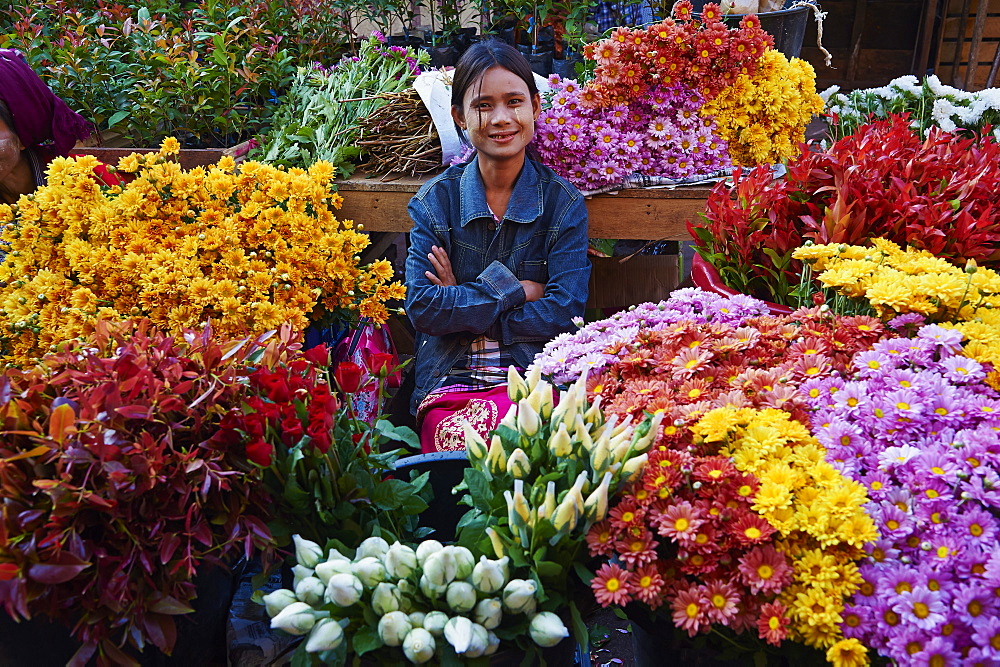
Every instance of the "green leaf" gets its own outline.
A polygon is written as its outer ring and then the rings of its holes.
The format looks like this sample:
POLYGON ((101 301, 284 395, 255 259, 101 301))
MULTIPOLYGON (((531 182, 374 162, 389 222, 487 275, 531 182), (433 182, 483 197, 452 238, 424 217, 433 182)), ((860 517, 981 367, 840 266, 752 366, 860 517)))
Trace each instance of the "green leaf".
POLYGON ((414 493, 412 485, 408 482, 396 479, 390 479, 382 482, 375 486, 372 496, 372 502, 379 508, 385 510, 390 510, 399 508, 403 506, 404 502, 413 497, 414 493))
POLYGON ((543 561, 536 564, 536 569, 537 573, 540 578, 546 578, 557 577, 563 570, 562 566, 556 563, 549 561, 543 561))
POLYGON ((116 124, 126 118, 130 115, 130 111, 126 110, 122 110, 112 115, 108 120, 108 127, 109 129, 113 128, 116 124))
POLYGON ((467 486, 474 505, 480 508, 489 508, 493 497, 489 482, 484 474, 480 471, 473 468, 466 468, 464 472, 464 480, 467 486))
POLYGON ((629 620, 627 615, 623 609, 619 607, 615 606, 612 609, 613 613, 619 618, 623 620, 629 620))
POLYGON ((768 662, 766 653, 763 651, 758 651, 753 654, 753 661, 755 667, 767 667, 768 662))
POLYGON ((390 440, 404 443, 412 449, 419 451, 421 447, 419 436, 411 428, 404 426, 396 426, 387 420, 378 420, 375 425, 375 430, 382 436, 390 440))
POLYGON ((366 625, 359 629, 354 635, 352 641, 353 649, 356 655, 361 656, 367 653, 378 649, 383 646, 383 642, 374 628, 366 625))
POLYGON ((585 647, 589 645, 588 629, 576 604, 571 601, 569 605, 574 637, 579 645, 585 647))
POLYGON ((578 562, 574 562, 573 567, 583 583, 589 586, 595 575, 588 570, 585 566, 578 562))

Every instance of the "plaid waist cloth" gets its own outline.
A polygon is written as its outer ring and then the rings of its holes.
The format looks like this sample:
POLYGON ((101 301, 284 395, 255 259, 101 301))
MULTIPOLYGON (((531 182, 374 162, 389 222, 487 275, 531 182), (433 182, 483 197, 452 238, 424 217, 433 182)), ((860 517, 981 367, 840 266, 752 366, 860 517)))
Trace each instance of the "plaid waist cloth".
POLYGON ((497 341, 481 335, 472 342, 469 353, 459 358, 452 370, 445 379, 438 392, 457 391, 466 391, 472 389, 485 389, 506 382, 509 365, 516 365, 510 352, 497 341))

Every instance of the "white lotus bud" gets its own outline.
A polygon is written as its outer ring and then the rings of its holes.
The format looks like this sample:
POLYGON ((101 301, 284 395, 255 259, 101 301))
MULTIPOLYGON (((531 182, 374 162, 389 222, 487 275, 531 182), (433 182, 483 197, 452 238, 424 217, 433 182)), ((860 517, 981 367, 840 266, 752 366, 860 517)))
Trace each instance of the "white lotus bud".
POLYGON ((379 616, 383 616, 390 612, 400 610, 400 605, 401 593, 395 585, 383 582, 378 584, 372 594, 371 603, 373 611, 379 616))
POLYGON ((470 461, 474 464, 486 458, 488 450, 487 446, 481 435, 466 421, 462 423, 467 455, 470 461))
POLYGON ((539 431, 540 425, 540 418, 536 410, 528 403, 526 399, 522 399, 517 405, 517 428, 523 434, 529 437, 534 435, 539 431))
POLYGON ((497 598, 488 598, 478 602, 475 607, 473 616, 474 620, 488 630, 492 630, 499 626, 502 620, 502 602, 497 598))
POLYGON ((296 565, 292 567, 293 577, 293 589, 297 586, 299 582, 306 578, 314 575, 314 571, 312 568, 308 568, 302 565, 296 565))
POLYGON ((315 576, 325 583, 323 584, 328 584, 330 579, 334 574, 343 573, 353 573, 353 565, 350 560, 342 559, 330 560, 317 565, 315 571, 315 576))
POLYGON ((477 623, 472 623, 472 640, 468 648, 463 655, 467 658, 476 658, 484 655, 489 645, 489 631, 481 625, 477 623))
MULTIPOLYGON (((486 460, 487 466, 493 475, 500 475, 506 472, 507 458, 501 439, 498 435, 493 435, 491 441, 486 460)), ((515 424, 512 428, 516 428, 515 424)))
POLYGON ((501 641, 497 635, 494 632, 490 631, 488 633, 488 644, 487 648, 484 653, 484 655, 488 656, 492 655, 498 651, 501 641))
POLYGON ((391 578, 398 579, 403 579, 408 577, 416 570, 418 563, 416 552, 408 546, 396 542, 388 550, 384 558, 385 568, 391 578))
POLYGON ((547 381, 539 381, 525 399, 539 415, 543 419, 547 419, 551 416, 553 408, 552 391, 552 387, 547 381))
POLYGON ((554 481, 548 481, 546 489, 546 493, 542 505, 539 509, 538 516, 539 519, 546 519, 553 520, 557 504, 556 486, 554 481))
POLYGON ((535 615, 532 619, 529 626, 529 631, 530 635, 537 645, 547 648, 555 646, 565 638, 569 636, 569 632, 559 617, 555 614, 551 612, 542 612, 535 615))
POLYGON ((331 602, 340 607, 348 607, 356 603, 361 597, 363 590, 363 585, 359 578, 353 574, 339 573, 332 576, 327 585, 324 598, 326 602, 331 602))
POLYGON ((310 568, 315 568, 318 563, 322 561, 323 557, 323 550, 317 543, 307 540, 298 535, 293 535, 293 540, 295 547, 296 557, 298 564, 310 568))
POLYGON ((377 558, 369 556, 363 558, 352 565, 352 572, 362 583, 365 588, 371 589, 386 579, 386 566, 377 558))
POLYGON ((476 562, 475 558, 470 550, 464 547, 459 546, 449 547, 453 550, 456 566, 456 570, 455 579, 466 579, 471 576, 473 570, 476 562))
POLYGON ((529 394, 529 390, 524 380, 520 375, 515 367, 512 365, 508 367, 507 384, 507 391, 509 399, 515 403, 525 397, 529 394))
POLYGON ((577 398, 573 393, 564 391, 560 393, 559 404, 554 407, 551 417, 553 424, 560 423, 568 421, 572 424, 576 415, 577 405, 577 398))
POLYGON ((430 660, 434 655, 436 648, 436 643, 434 638, 427 630, 420 628, 414 628, 405 637, 402 645, 404 654, 409 661, 415 664, 421 664, 430 660))
POLYGON ((401 645, 405 637, 412 629, 412 625, 407 615, 400 611, 394 611, 383 615, 378 624, 378 633, 383 642, 388 646, 393 647, 397 647, 401 645))
POLYGON ((426 540, 418 545, 416 551, 417 561, 422 568, 426 560, 429 555, 442 549, 443 545, 438 540, 426 540))
POLYGON ((472 575, 472 582, 477 591, 487 594, 491 594, 502 589, 506 583, 509 576, 509 558, 505 556, 498 560, 490 560, 481 555, 480 562, 475 565, 472 575))
POLYGON ((323 651, 336 649, 342 642, 344 638, 343 629, 337 620, 329 618, 325 618, 319 620, 312 628, 306 640, 305 650, 310 653, 314 653, 323 651))
POLYGON ((517 430, 517 403, 511 405, 504 417, 500 420, 500 425, 506 426, 514 430, 517 430))
POLYGON ((419 581, 419 589, 424 596, 430 599, 435 600, 446 594, 447 590, 448 584, 439 585, 434 583, 425 572, 421 577, 419 581))
POLYGON ((439 611, 431 611, 426 614, 423 621, 423 627, 430 632, 433 636, 438 637, 443 636, 444 629, 449 618, 445 612, 439 611))
POLYGON ((453 612, 463 614, 472 610, 476 604, 476 592, 471 583, 463 581, 455 581, 449 584, 446 594, 446 600, 450 608, 453 612))
POLYGON ((409 617, 411 623, 414 628, 422 628, 424 619, 426 615, 426 612, 412 612, 408 614, 408 619, 409 617))
POLYGON ((456 578, 458 566, 455 557, 453 548, 446 547, 432 554, 427 558, 423 566, 423 576, 427 578, 432 585, 436 586, 445 586, 456 578))
POLYGON ((571 438, 566 426, 565 422, 560 423, 557 431, 550 436, 548 444, 550 452, 556 457, 563 458, 570 456, 573 451, 571 438))
POLYGON ((382 537, 371 537, 364 540, 359 546, 355 558, 355 562, 366 557, 373 557, 381 559, 385 555, 389 548, 389 544, 382 537))
POLYGON ((608 500, 609 486, 613 476, 610 472, 606 472, 600 484, 588 497, 585 501, 585 514, 590 521, 595 522, 601 521, 607 516, 608 508, 608 500))
POLYGON ((541 369, 539 365, 533 364, 528 370, 525 380, 529 392, 534 389, 541 379, 541 369))
POLYGON ((577 414, 573 431, 575 437, 580 439, 583 451, 588 455, 594 450, 594 442, 591 436, 588 428, 581 415, 577 414))
POLYGON ((513 579, 505 586, 503 594, 503 604, 505 609, 512 613, 525 613, 529 614, 534 612, 536 605, 535 594, 537 590, 537 586, 533 580, 513 579))
POLYGON ((279 589, 261 597, 264 603, 269 617, 274 617, 283 609, 293 603, 299 601, 292 590, 284 589, 279 589))
POLYGON ((298 600, 306 603, 312 606, 316 606, 322 603, 326 587, 320 579, 314 576, 302 579, 296 587, 295 591, 295 595, 298 600))
POLYGON ((525 452, 520 448, 516 448, 510 455, 507 460, 506 472, 517 479, 523 479, 531 474, 531 464, 525 452))
POLYGON ((506 549, 504 547, 503 542, 498 533, 491 527, 487 527, 485 531, 491 542, 495 555, 499 558, 505 558, 506 549))
POLYGON ((326 612, 318 612, 305 602, 294 602, 283 608, 276 616, 271 619, 271 628, 280 630, 293 635, 303 635, 311 630, 317 619, 317 614, 326 612))
POLYGON ((631 458, 622 466, 621 479, 623 482, 627 482, 638 476, 644 467, 649 455, 644 453, 639 456, 631 458))

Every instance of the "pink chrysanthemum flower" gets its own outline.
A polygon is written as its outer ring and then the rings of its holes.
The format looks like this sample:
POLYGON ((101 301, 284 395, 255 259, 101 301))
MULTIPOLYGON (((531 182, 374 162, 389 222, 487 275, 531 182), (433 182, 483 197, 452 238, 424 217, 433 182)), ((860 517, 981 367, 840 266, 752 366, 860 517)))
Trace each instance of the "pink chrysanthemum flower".
POLYGON ((708 603, 699 587, 693 585, 688 588, 681 588, 671 602, 672 618, 675 626, 688 632, 689 636, 693 636, 712 623, 708 620, 707 609, 708 603))
POLYGON ((615 564, 605 563, 597 572, 591 583, 591 587, 594 592, 597 602, 603 606, 608 606, 613 604, 622 606, 628 603, 630 599, 629 589, 632 583, 632 574, 615 564))
POLYGON ((751 590, 754 594, 763 593, 772 594, 778 592, 792 581, 794 574, 794 570, 788 563, 785 555, 775 549, 773 545, 768 544, 755 548, 741 558, 738 567, 742 580, 751 590))

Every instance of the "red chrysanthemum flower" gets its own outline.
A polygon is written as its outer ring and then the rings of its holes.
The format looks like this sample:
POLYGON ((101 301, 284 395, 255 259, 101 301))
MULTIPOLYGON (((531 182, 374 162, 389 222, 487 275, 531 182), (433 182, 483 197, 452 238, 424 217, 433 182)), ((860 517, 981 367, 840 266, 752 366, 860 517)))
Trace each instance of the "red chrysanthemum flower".
POLYGON ((628 497, 624 497, 614 508, 610 510, 609 517, 612 527, 620 531, 632 526, 636 526, 641 525, 645 515, 645 510, 634 498, 628 497))
POLYGON ((714 581, 707 584, 702 591, 708 603, 706 606, 708 618, 727 626, 738 611, 739 594, 735 586, 728 582, 714 581))
POLYGON ((683 543, 694 540, 697 530, 704 521, 699 515, 693 505, 686 501, 679 501, 669 507, 658 516, 655 520, 657 531, 661 536, 671 538, 683 543))
POLYGON ((614 546, 621 560, 631 567, 652 563, 656 558, 656 542, 649 530, 641 529, 636 535, 629 531, 622 535, 614 546))
POLYGON ((728 457, 720 456, 704 457, 694 470, 692 475, 694 479, 703 483, 712 484, 721 484, 726 482, 737 475, 738 471, 728 457))
POLYGON ((609 520, 604 520, 593 525, 588 532, 586 536, 586 542, 591 556, 611 556, 614 552, 615 533, 609 520))
POLYGON ((786 607, 778 601, 762 605, 757 625, 760 638, 775 646, 780 646, 781 642, 788 634, 788 628, 792 621, 786 615, 786 607))
POLYGON ((613 604, 623 606, 630 601, 629 589, 632 584, 632 574, 615 564, 605 563, 597 572, 591 583, 591 587, 598 603, 605 607, 613 604))
POLYGON ((776 594, 793 581, 794 570, 787 560, 786 556, 772 545, 766 544, 755 548, 740 558, 738 569, 741 579, 750 589, 755 594, 761 593, 776 594))
POLYGON ((641 567, 635 570, 631 586, 631 592, 633 596, 654 610, 663 604, 664 580, 656 564, 652 563, 641 567))
POLYGON ((693 636, 703 629, 711 625, 707 615, 707 603, 702 592, 699 587, 692 585, 688 588, 680 588, 671 602, 672 618, 675 626, 688 632, 689 636, 693 636))

